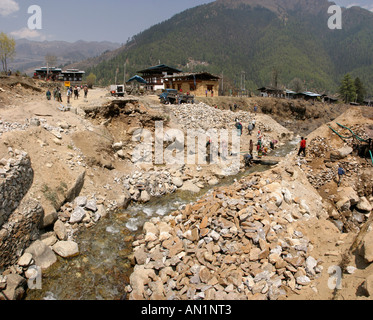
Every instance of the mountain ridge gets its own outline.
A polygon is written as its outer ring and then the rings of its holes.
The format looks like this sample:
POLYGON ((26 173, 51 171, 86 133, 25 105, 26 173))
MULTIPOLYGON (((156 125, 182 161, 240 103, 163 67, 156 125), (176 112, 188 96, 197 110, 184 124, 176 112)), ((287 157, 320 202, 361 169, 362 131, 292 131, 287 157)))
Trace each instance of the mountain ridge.
POLYGON ((24 39, 18 39, 16 42, 16 56, 10 65, 13 70, 18 70, 25 73, 32 74, 35 68, 43 66, 45 63, 45 57, 47 54, 57 56, 57 66, 79 61, 85 60, 92 57, 99 56, 106 51, 111 51, 120 47, 120 44, 107 41, 94 41, 90 42, 81 40, 73 42, 63 41, 35 41, 24 39))
POLYGON ((116 68, 120 69, 119 79, 123 77, 123 66, 126 61, 128 76, 132 76, 139 70, 162 63, 188 71, 206 71, 224 76, 227 89, 240 87, 240 79, 242 71, 246 73, 245 87, 253 91, 260 86, 271 84, 274 71, 278 71, 280 84, 287 87, 293 79, 298 78, 305 82, 305 88, 312 90, 336 92, 340 81, 344 74, 349 72, 355 77, 359 76, 373 94, 373 17, 373 13, 358 7, 343 10, 343 30, 329 30, 328 25, 328 7, 335 3, 324 0, 311 1, 307 0, 266 0, 260 4, 258 0, 218 0, 214 2, 189 9, 134 36, 132 40, 113 54, 99 61, 96 65, 88 67, 88 71, 95 73, 103 85, 113 81, 116 68), (188 63, 191 61, 201 61, 200 65, 188 63))

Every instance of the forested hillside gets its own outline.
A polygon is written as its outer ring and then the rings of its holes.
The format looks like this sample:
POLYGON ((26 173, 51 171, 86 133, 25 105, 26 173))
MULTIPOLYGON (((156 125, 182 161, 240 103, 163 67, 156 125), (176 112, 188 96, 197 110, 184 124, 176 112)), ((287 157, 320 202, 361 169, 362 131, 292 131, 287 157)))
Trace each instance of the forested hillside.
POLYGON ((273 84, 274 75, 277 75, 279 85, 290 87, 293 79, 299 78, 306 89, 332 93, 336 92, 343 76, 347 73, 362 80, 369 93, 373 94, 373 13, 357 7, 343 10, 343 30, 329 30, 327 8, 332 5, 325 0, 312 1, 302 0, 281 0, 280 3, 294 2, 294 5, 275 9, 276 1, 265 0, 266 7, 260 7, 256 0, 243 0, 239 1, 219 0, 219 1, 187 10, 137 35, 120 50, 116 56, 88 69, 87 73, 93 72, 102 85, 114 82, 116 69, 119 68, 118 78, 123 79, 123 65, 127 61, 127 77, 135 75, 137 71, 160 63, 179 68, 185 71, 207 71, 224 77, 225 89, 241 86, 241 73, 245 72, 245 88, 253 91, 260 86, 273 84))

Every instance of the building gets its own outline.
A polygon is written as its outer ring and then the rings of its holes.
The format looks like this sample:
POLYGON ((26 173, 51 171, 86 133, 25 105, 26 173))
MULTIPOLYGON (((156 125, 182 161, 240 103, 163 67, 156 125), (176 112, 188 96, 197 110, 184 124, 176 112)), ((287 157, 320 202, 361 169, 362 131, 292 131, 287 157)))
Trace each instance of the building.
POLYGON ((307 91, 306 92, 298 93, 295 95, 299 98, 301 98, 307 101, 311 100, 315 101, 316 99, 320 99, 320 102, 322 96, 319 94, 313 92, 307 91))
POLYGON ((54 67, 42 67, 38 69, 35 69, 34 76, 33 78, 36 79, 49 80, 47 79, 54 81, 58 80, 62 72, 62 69, 54 67), (49 76, 46 75, 48 74, 49 76))
POLYGON ((80 71, 77 69, 68 69, 65 71, 59 68, 52 67, 46 68, 48 67, 42 67, 38 69, 35 69, 34 75, 34 79, 48 80, 55 81, 59 81, 70 82, 71 87, 72 86, 74 85, 78 85, 82 84, 83 78, 83 77, 85 73, 84 71, 80 71))
POLYGON ((84 73, 85 75, 85 71, 80 71, 77 69, 67 69, 66 71, 62 71, 60 76, 59 79, 60 80, 66 82, 70 82, 70 84, 71 86, 80 85, 82 84, 84 73))
POLYGON ((161 90, 165 88, 164 83, 164 77, 167 76, 171 76, 182 72, 181 70, 167 66, 167 65, 162 64, 160 65, 154 66, 144 70, 143 70, 137 72, 142 74, 142 78, 147 82, 146 87, 147 90, 154 91, 161 90))
POLYGON ((256 90, 260 91, 260 93, 262 97, 274 97, 283 98, 287 95, 286 94, 285 90, 277 88, 271 87, 263 87, 256 90))
POLYGON ((338 102, 338 98, 334 96, 328 95, 324 95, 326 94, 322 95, 322 98, 323 102, 330 104, 334 104, 338 102))
POLYGON ((192 95, 197 97, 201 97, 206 96, 206 91, 208 96, 219 96, 219 80, 220 78, 209 73, 205 72, 200 73, 181 73, 170 76, 164 76, 164 84, 166 89, 175 89, 184 93, 188 92, 192 95))

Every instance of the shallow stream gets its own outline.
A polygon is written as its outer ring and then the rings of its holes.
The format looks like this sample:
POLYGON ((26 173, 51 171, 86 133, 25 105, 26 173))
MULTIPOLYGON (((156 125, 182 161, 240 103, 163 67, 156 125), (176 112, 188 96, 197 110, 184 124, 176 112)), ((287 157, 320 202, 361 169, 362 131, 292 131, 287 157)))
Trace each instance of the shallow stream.
MULTIPOLYGON (((60 258, 53 266, 43 273, 41 290, 28 290, 26 300, 114 300, 125 299, 125 286, 129 283, 129 279, 132 269, 128 256, 132 253, 132 242, 137 234, 141 233, 143 224, 152 217, 168 215, 176 210, 181 206, 197 200, 210 190, 217 187, 232 184, 236 180, 255 172, 261 172, 269 169, 269 166, 257 165, 238 175, 225 178, 216 186, 203 189, 200 193, 180 192, 154 199, 150 203, 132 205, 122 212, 110 214, 109 218, 103 219, 95 226, 89 229, 83 230, 78 234, 76 240, 79 245, 80 253, 78 257, 67 260, 60 258)), ((283 157, 295 149, 297 141, 292 141, 277 149, 271 156, 283 157)))

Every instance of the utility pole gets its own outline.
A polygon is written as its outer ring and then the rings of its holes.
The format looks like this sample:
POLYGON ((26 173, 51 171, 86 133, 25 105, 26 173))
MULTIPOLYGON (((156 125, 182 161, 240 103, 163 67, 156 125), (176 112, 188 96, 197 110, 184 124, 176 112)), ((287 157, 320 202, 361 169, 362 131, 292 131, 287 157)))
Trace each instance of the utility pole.
POLYGON ((126 84, 126 63, 124 63, 124 87, 126 84))
POLYGON ((115 85, 117 85, 117 78, 119 70, 119 69, 117 66, 115 77, 115 85))

